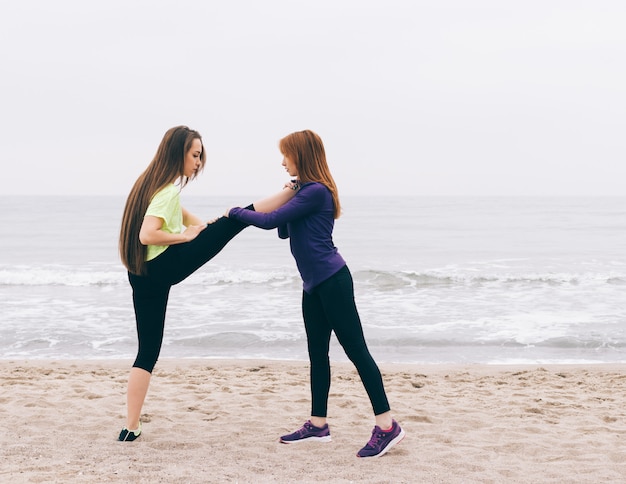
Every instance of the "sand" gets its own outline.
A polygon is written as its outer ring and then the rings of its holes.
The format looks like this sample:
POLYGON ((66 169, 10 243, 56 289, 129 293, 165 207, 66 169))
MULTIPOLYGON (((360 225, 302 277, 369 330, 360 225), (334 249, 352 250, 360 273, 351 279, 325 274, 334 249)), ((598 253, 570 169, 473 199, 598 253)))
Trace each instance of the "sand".
POLYGON ((368 441, 373 424, 370 406, 357 374, 349 363, 334 363, 329 409, 332 443, 278 444, 277 437, 300 426, 309 414, 308 364, 301 362, 233 360, 163 360, 157 365, 142 417, 144 433, 135 443, 120 443, 115 440, 124 423, 126 380, 130 361, 0 361, 0 482, 22 483, 115 482, 170 483, 251 482, 409 483, 626 482, 626 365, 502 366, 380 365, 394 414, 408 436, 385 456, 377 459, 358 459, 354 453, 368 441))

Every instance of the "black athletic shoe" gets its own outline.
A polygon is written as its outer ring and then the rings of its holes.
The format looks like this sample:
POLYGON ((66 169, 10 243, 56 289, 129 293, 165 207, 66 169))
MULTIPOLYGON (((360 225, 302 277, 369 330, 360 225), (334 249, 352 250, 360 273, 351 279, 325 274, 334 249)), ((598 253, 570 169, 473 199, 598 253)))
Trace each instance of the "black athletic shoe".
POLYGON ((118 441, 133 441, 137 439, 141 434, 142 429, 141 427, 141 423, 140 421, 138 428, 135 430, 130 430, 125 427, 122 430, 118 438, 118 441))

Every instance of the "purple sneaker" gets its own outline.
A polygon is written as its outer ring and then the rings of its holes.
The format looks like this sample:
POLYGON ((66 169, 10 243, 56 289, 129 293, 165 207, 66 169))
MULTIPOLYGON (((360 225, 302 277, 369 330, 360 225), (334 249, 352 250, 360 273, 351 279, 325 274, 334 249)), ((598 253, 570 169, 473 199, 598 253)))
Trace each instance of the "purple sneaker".
POLYGON ((393 422, 392 427, 390 431, 383 431, 379 426, 375 426, 372 432, 372 436, 368 443, 357 453, 357 457, 380 457, 390 450, 394 445, 398 443, 404 438, 405 433, 394 419, 393 422))
POLYGON ((280 437, 280 442, 288 444, 306 441, 310 441, 327 442, 331 441, 328 423, 321 428, 314 426, 308 419, 300 429, 290 434, 280 437))

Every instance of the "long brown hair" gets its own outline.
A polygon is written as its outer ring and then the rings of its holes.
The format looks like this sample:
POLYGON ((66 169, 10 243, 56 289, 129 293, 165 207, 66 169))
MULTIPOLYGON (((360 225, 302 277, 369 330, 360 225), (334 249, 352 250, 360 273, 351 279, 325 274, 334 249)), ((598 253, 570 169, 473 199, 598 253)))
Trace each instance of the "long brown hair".
POLYGON ((145 213, 152 198, 157 192, 168 184, 178 179, 182 188, 204 168, 206 157, 204 146, 200 155, 201 165, 197 172, 190 178, 184 177, 184 162, 186 153, 191 149, 194 139, 198 139, 202 142, 201 134, 184 126, 178 126, 168 130, 165 134, 152 161, 136 181, 128 196, 122 218, 119 242, 119 251, 122 262, 129 272, 139 275, 145 274, 145 261, 148 247, 140 243, 139 234, 145 213))
POLYGON ((305 130, 290 134, 280 140, 279 144, 279 148, 282 154, 290 158, 296 166, 299 180, 303 183, 312 182, 317 182, 326 186, 332 194, 334 205, 334 219, 340 218, 341 210, 337 187, 331 174, 327 163, 325 151, 323 143, 319 135, 309 130, 305 130))

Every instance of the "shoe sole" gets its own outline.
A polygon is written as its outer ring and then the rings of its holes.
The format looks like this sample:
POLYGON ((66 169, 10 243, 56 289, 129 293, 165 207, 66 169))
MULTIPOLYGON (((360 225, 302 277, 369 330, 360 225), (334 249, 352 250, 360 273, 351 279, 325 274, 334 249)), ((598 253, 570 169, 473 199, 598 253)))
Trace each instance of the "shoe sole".
POLYGON ((329 442, 332 440, 330 435, 326 436, 320 437, 310 437, 302 439, 290 441, 283 440, 283 438, 279 439, 280 443, 287 444, 291 444, 304 442, 308 441, 325 442, 329 442))
POLYGON ((379 453, 375 455, 369 456, 359 456, 357 453, 357 457, 362 458, 377 458, 382 456, 386 454, 393 447, 397 444, 401 442, 405 436, 405 432, 402 428, 399 434, 399 435, 389 442, 389 444, 379 453))

